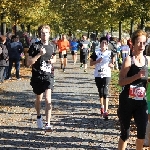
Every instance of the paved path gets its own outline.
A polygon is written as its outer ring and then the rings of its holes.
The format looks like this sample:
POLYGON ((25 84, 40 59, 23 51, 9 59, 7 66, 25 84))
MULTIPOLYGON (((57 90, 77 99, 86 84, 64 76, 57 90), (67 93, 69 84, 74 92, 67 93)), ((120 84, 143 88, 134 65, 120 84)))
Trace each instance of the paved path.
MULTIPOLYGON (((51 122, 55 130, 51 133, 50 131, 46 133, 36 128, 36 113, 34 107, 34 100, 35 96, 32 91, 31 87, 29 83, 30 74, 26 75, 23 75, 24 80, 18 81, 15 80, 6 82, 0 86, 0 149, 5 150, 15 150, 34 149, 61 150, 117 150, 117 145, 119 133, 118 119, 116 113, 117 105, 116 105, 118 97, 113 93, 111 91, 110 104, 111 113, 108 121, 104 121, 99 114, 99 103, 97 89, 95 85, 93 74, 93 68, 88 68, 88 73, 84 73, 83 69, 79 69, 79 64, 78 62, 74 68, 72 64, 71 57, 69 55, 69 60, 68 67, 64 74, 60 68, 59 70, 59 60, 56 64, 55 75, 55 89, 52 95, 53 108, 52 115, 52 120, 51 122)), ((132 150, 134 139, 130 139, 130 144, 128 145, 128 149, 132 150)), ((44 100, 42 103, 42 112, 44 115, 44 100)))

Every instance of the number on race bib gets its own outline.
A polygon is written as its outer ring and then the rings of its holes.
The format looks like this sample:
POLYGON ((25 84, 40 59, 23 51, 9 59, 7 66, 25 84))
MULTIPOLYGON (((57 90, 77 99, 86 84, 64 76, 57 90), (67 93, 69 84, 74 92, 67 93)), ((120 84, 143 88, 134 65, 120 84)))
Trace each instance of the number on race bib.
POLYGON ((101 68, 97 71, 101 74, 106 74, 107 73, 107 69, 105 68, 101 68))
POLYGON ((139 87, 131 85, 130 84, 129 94, 129 98, 131 98, 137 100, 143 100, 144 96, 145 98, 146 91, 144 87, 139 87))

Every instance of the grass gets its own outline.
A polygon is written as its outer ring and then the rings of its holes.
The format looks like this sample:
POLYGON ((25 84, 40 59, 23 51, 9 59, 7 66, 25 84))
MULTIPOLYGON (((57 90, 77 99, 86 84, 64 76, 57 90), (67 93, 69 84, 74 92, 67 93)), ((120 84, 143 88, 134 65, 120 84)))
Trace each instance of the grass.
POLYGON ((119 75, 119 71, 113 70, 112 73, 111 82, 111 86, 112 86, 114 91, 116 92, 120 92, 121 91, 121 87, 118 85, 119 75))

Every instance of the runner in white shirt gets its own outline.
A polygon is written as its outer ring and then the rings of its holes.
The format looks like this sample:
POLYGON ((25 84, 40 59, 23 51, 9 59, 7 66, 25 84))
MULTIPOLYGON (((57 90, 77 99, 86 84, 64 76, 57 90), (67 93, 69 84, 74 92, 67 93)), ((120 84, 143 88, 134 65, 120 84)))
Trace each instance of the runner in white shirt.
POLYGON ((101 37, 100 42, 100 48, 95 51, 90 57, 91 58, 90 62, 90 66, 91 66, 95 65, 95 69, 94 74, 96 85, 98 89, 100 99, 101 107, 101 114, 107 121, 108 117, 108 93, 109 85, 111 78, 111 68, 114 67, 115 57, 114 57, 112 52, 108 50, 108 41, 106 37, 101 37))

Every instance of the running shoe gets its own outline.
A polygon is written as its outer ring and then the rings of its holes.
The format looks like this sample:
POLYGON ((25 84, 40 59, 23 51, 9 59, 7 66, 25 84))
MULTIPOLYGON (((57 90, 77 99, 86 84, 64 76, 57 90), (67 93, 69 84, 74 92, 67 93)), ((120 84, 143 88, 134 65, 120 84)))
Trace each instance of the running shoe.
POLYGON ((104 108, 101 108, 100 111, 101 115, 105 114, 104 113, 104 108))
POLYGON ((106 112, 103 113, 103 118, 106 120, 108 120, 108 113, 106 112))
POLYGON ((65 72, 65 68, 63 68, 63 72, 65 72))
POLYGON ((52 126, 47 124, 46 123, 45 130, 47 132, 52 132, 53 130, 52 126))
POLYGON ((40 129, 44 128, 43 127, 42 116, 40 117, 42 118, 37 118, 37 127, 40 129))
POLYGON ((80 68, 83 68, 83 64, 82 65, 81 63, 80 68))
POLYGON ((85 70, 84 68, 84 72, 87 72, 86 68, 85 70))

